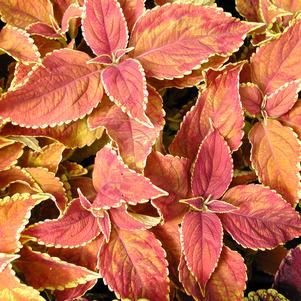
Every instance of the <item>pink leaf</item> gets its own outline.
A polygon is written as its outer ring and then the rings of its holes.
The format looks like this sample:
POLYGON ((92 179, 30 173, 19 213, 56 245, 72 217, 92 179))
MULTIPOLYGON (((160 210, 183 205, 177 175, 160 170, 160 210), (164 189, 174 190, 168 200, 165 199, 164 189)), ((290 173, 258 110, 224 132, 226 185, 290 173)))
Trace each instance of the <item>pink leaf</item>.
POLYGON ((107 211, 104 211, 103 213, 103 217, 98 218, 97 221, 100 229, 103 234, 106 241, 107 242, 109 241, 111 232, 111 226, 112 228, 110 217, 107 211))
POLYGON ((229 147, 223 138, 219 133, 218 130, 215 130, 207 136, 203 141, 201 145, 192 169, 192 189, 193 195, 208 198, 217 199, 221 197, 231 183, 233 171, 233 164, 229 147))
POLYGON ((301 235, 301 223, 299 215, 288 203, 284 201, 282 197, 269 189, 260 185, 251 184, 236 186, 227 191, 222 200, 227 202, 239 208, 239 209, 229 213, 220 215, 221 220, 226 231, 230 233, 233 238, 239 243, 245 247, 256 249, 261 248, 273 248, 290 240, 301 235))
POLYGON ((112 233, 109 243, 103 245, 99 253, 99 262, 98 262, 100 273, 106 282, 116 293, 121 299, 128 298, 132 300, 136 300, 142 297, 151 300, 164 301, 168 301, 168 291, 169 281, 167 277, 167 263, 165 259, 165 253, 159 242, 155 238, 153 234, 147 230, 141 230, 131 231, 119 229, 115 229, 112 233))
POLYGON ((241 98, 241 101, 243 106, 246 111, 252 115, 259 115, 261 112, 261 107, 263 99, 263 94, 257 85, 252 83, 243 83, 242 85, 241 83, 239 90, 241 98))
POLYGON ((148 93, 143 69, 141 65, 137 60, 127 59, 119 64, 109 66, 103 71, 101 76, 103 85, 106 93, 113 102, 132 118, 146 126, 153 127, 151 122, 145 113, 148 93))
POLYGON ((116 0, 104 0, 100 1, 96 0, 87 0, 84 6, 84 10, 82 22, 83 34, 86 41, 96 55, 107 55, 109 56, 114 55, 117 50, 126 48, 128 37, 128 33, 125 20, 119 4, 116 0))
POLYGON ((32 35, 37 35, 48 38, 53 39, 61 39, 62 37, 62 35, 55 30, 54 27, 46 24, 45 23, 37 22, 38 23, 31 24, 31 25, 27 27, 27 31, 32 35))
POLYGON ((209 210, 210 211, 216 213, 227 213, 232 212, 238 209, 237 207, 233 205, 223 201, 217 200, 213 200, 206 203, 206 205, 209 210))
POLYGON ((0 49, 4 51, 18 61, 20 61, 25 64, 36 63, 40 63, 40 54, 36 45, 35 45, 33 40, 27 32, 19 28, 14 27, 7 25, 1 29, 0 34, 0 49))
POLYGON ((97 153, 93 173, 93 184, 97 192, 96 198, 92 204, 94 208, 99 208, 108 209, 112 207, 119 207, 121 203, 135 204, 140 203, 144 203, 150 200, 168 194, 151 183, 150 180, 128 168, 117 154, 107 146, 106 146, 97 153))
POLYGON ((140 18, 135 25, 132 32, 129 44, 130 47, 135 47, 131 55, 140 61, 148 77, 166 78, 170 78, 178 77, 190 72, 201 64, 205 62, 214 54, 225 55, 232 52, 242 44, 244 38, 249 31, 257 27, 253 24, 249 24, 240 22, 226 14, 219 9, 185 4, 175 4, 159 7, 149 11, 140 18))
POLYGON ((186 261, 189 269, 193 274, 197 280, 202 291, 204 292, 206 285, 217 265, 222 248, 223 231, 221 223, 218 217, 214 213, 200 212, 189 212, 184 217, 181 230, 181 237, 186 261))
POLYGON ((82 8, 76 4, 71 4, 66 10, 63 15, 61 28, 63 33, 66 33, 69 29, 69 23, 72 19, 81 17, 82 13, 82 8))
POLYGON ((8 118, 15 123, 25 126, 34 127, 44 127, 47 125, 53 125, 81 118, 91 111, 101 100, 103 93, 102 87, 100 83, 100 67, 86 63, 90 56, 80 51, 66 49, 53 52, 44 58, 43 65, 36 68, 26 83, 17 89, 4 94, 0 102, 0 116, 3 118, 8 118))
POLYGON ((88 211, 82 207, 79 199, 75 199, 69 206, 63 216, 55 220, 49 220, 32 225, 23 232, 23 235, 29 236, 39 243, 47 246, 64 247, 76 247, 85 244, 98 236, 101 232, 96 218, 88 211))

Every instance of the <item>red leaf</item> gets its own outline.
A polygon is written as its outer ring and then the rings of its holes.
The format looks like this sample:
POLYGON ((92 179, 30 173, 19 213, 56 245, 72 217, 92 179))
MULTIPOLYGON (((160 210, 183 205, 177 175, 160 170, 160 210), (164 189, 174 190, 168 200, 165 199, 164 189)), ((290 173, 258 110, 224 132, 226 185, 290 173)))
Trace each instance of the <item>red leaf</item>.
POLYGON ((121 108, 122 111, 126 113, 132 118, 144 125, 152 128, 153 126, 149 119, 145 114, 148 93, 143 69, 141 65, 137 60, 128 59, 116 65, 109 66, 101 73, 102 82, 105 90, 111 101, 121 108))
POLYGON ((89 125, 93 129, 103 125, 112 139, 117 143, 121 156, 126 164, 131 168, 139 171, 145 167, 146 159, 150 152, 153 144, 154 144, 165 122, 164 120, 163 101, 159 93, 152 87, 148 86, 148 93, 149 93, 146 113, 154 126, 154 128, 149 128, 149 126, 145 126, 131 118, 105 97, 98 108, 94 110, 88 119, 89 125))
POLYGON ((227 202, 239 208, 239 209, 229 213, 219 215, 223 224, 225 230, 230 233, 233 238, 239 243, 245 247, 256 249, 261 248, 273 248, 290 240, 301 235, 301 223, 299 215, 288 203, 284 201, 282 197, 269 189, 260 185, 251 184, 236 186, 227 191, 222 200, 227 202))
POLYGON ((295 248, 290 250, 287 256, 283 260, 275 277, 274 282, 274 288, 281 293, 286 294, 284 295, 292 301, 296 301, 300 300, 301 296, 301 273, 300 275, 301 267, 301 261, 300 263, 301 254, 300 245, 295 248))
POLYGON ((87 210, 82 207, 79 199, 75 199, 69 206, 63 216, 55 220, 48 220, 32 225, 21 234, 31 237, 35 241, 46 246, 65 247, 76 247, 87 244, 101 233, 101 231, 96 218, 87 210))
POLYGON ((52 52, 52 53, 44 58, 42 66, 37 67, 27 81, 20 87, 14 91, 11 91, 4 94, 0 102, 0 116, 3 118, 8 118, 15 123, 25 126, 34 127, 45 127, 47 124, 52 126, 84 117, 88 113, 100 102, 103 94, 102 86, 100 84, 100 67, 85 62, 89 59, 88 55, 79 51, 67 49, 52 52), (35 114, 29 114, 34 110, 35 114))
POLYGON ((125 49, 128 41, 128 33, 125 20, 119 4, 116 0, 104 0, 100 1, 96 0, 87 0, 84 6, 84 10, 82 22, 83 34, 86 41, 96 55, 101 56, 106 56, 110 57, 115 54, 116 50, 125 49))
POLYGON ((206 285, 217 265, 222 248, 223 231, 221 223, 218 217, 214 213, 200 212, 190 212, 185 215, 182 223, 181 234, 181 238, 186 262, 189 269, 193 274, 197 280, 202 291, 204 292, 206 285))
POLYGON ((93 202, 93 208, 99 208, 108 209, 112 207, 119 207, 121 203, 126 203, 134 205, 138 203, 144 203, 152 199, 167 195, 167 193, 151 183, 150 180, 128 168, 117 154, 107 146, 106 146, 97 153, 93 173, 93 184, 97 192, 96 198, 93 202))
POLYGON ((218 199, 223 195, 231 182, 233 171, 233 164, 229 147, 223 138, 219 133, 218 130, 215 130, 207 136, 203 141, 201 145, 192 169, 192 191, 194 196, 200 196, 207 198, 218 199))
POLYGON ((131 32, 134 25, 138 18, 142 15, 145 10, 144 3, 146 1, 142 0, 118 0, 118 2, 119 2, 125 17, 129 29, 131 32))
POLYGON ((285 200, 289 202, 293 206, 295 206, 299 199, 301 190, 299 173, 300 169, 301 144, 292 129, 281 125, 277 120, 268 119, 262 122, 259 122, 254 125, 249 133, 249 139, 252 145, 251 154, 251 161, 258 175, 259 181, 275 190, 283 196, 285 200))
POLYGON ((7 25, 1 29, 0 34, 0 49, 5 51, 11 56, 18 61, 20 61, 25 64, 36 63, 40 62, 40 54, 33 40, 27 32, 19 28, 14 27, 7 25))
POLYGON ((163 216, 165 222, 175 219, 181 220, 184 214, 187 210, 187 206, 177 202, 181 199, 186 198, 190 190, 190 162, 184 158, 174 157, 170 155, 163 155, 160 153, 154 151, 149 155, 145 169, 145 176, 149 177, 154 184, 168 192, 169 195, 153 200, 152 203, 159 208, 163 216))
POLYGON ((112 233, 109 243, 103 245, 99 253, 99 262, 98 262, 100 273, 108 285, 114 290, 116 294, 122 298, 128 298, 135 300, 143 297, 151 300, 168 301, 169 285, 167 275, 167 263, 165 259, 165 253, 160 244, 155 238, 153 234, 147 230, 128 231, 128 230, 115 229, 112 233))
POLYGON ((99 278, 98 274, 87 269, 61 260, 56 257, 51 257, 46 253, 41 253, 34 251, 24 245, 20 253, 21 257, 18 261, 15 262, 16 267, 23 273, 26 283, 39 290, 44 289, 56 290, 54 289, 62 290, 65 288, 72 288, 92 280, 99 278))
POLYGON ((206 203, 206 205, 209 210, 210 211, 216 213, 227 213, 232 212, 238 209, 238 208, 226 202, 218 200, 213 200, 206 203))
POLYGON ((242 44, 247 32, 255 28, 254 24, 250 24, 239 22, 215 7, 213 8, 184 4, 173 4, 150 10, 140 18, 135 25, 131 34, 129 46, 134 48, 132 56, 140 61, 148 77, 165 78, 172 78, 181 76, 190 72, 195 69, 202 63, 206 62, 212 54, 227 55, 232 52, 242 44))
POLYGON ((0 234, 1 238, 0 243, 0 253, 16 253, 22 246, 19 241, 20 234, 25 227, 30 217, 31 209, 37 204, 43 200, 47 199, 48 196, 39 195, 35 195, 31 196, 28 194, 16 194, 11 197, 6 197, 0 200, 0 234))
POLYGON ((59 33, 57 31, 53 26, 50 26, 44 23, 38 22, 30 25, 26 28, 28 32, 31 35, 37 35, 48 38, 53 39, 62 39, 62 35, 59 33))

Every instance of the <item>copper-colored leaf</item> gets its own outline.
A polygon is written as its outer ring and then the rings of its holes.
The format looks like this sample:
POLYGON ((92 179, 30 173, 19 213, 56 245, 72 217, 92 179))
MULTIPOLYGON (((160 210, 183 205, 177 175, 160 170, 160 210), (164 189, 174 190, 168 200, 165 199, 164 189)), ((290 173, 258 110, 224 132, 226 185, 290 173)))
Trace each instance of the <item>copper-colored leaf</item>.
POLYGON ((299 175, 300 167, 301 145, 292 129, 281 125, 277 120, 269 119, 265 121, 256 123, 252 128, 249 134, 249 138, 252 145, 251 154, 251 160, 254 167, 257 172, 260 181, 264 184, 274 189, 283 196, 285 200, 289 202, 293 206, 295 206, 300 196, 300 177, 299 175))
POLYGON ((294 129, 294 130, 298 135, 299 139, 301 139, 301 100, 297 101, 293 108, 286 114, 280 117, 280 120, 286 125, 294 129))
POLYGON ((252 115, 257 115, 261 113, 261 107, 263 99, 263 94, 257 85, 252 83, 245 83, 240 85, 240 89, 239 90, 241 98, 241 101, 243 106, 246 111, 252 115))

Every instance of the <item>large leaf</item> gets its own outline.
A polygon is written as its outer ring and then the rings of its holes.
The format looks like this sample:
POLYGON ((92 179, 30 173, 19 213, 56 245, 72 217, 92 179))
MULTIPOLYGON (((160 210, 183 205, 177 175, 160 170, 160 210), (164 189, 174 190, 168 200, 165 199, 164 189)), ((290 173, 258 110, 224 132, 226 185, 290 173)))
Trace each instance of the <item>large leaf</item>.
POLYGON ((3 21, 13 26, 19 27, 25 29, 29 25, 34 23, 39 22, 45 23, 51 25, 51 18, 53 15, 53 10, 51 2, 48 0, 31 1, 23 0, 0 0, 0 15, 2 15, 3 21))
POLYGON ((172 78, 184 75, 208 60, 213 54, 227 55, 235 50, 242 44, 247 32, 255 28, 255 24, 249 24, 240 22, 226 14, 219 9, 185 4, 173 4, 150 10, 138 20, 133 29, 130 40, 129 45, 136 48, 132 51, 132 56, 140 61, 148 76, 160 78, 172 78))
POLYGON ((277 120, 269 119, 255 124, 249 133, 249 138, 252 145, 251 154, 251 160, 261 182, 275 190, 283 196, 285 200, 289 202, 293 206, 295 206, 299 199, 300 195, 300 175, 299 177, 300 165, 301 147, 298 139, 292 129, 281 125, 277 120))
POLYGON ((20 242, 19 243, 20 234, 28 222, 32 208, 41 201, 49 197, 40 195, 29 196, 29 194, 16 194, 11 197, 6 197, 0 200, 0 234, 1 238, 0 245, 0 253, 16 253, 22 246, 20 242))
POLYGON ((223 198, 223 200, 239 208, 238 210, 225 214, 220 214, 221 220, 226 231, 230 233, 233 238, 239 243, 245 247, 256 249, 261 248, 273 248, 290 240, 301 235, 301 221, 299 215, 281 196, 267 188, 260 185, 251 184, 249 185, 242 185, 236 186, 227 191, 223 198))
POLYGON ((109 62, 112 54, 114 55, 117 50, 124 49, 126 48, 128 37, 126 23, 119 4, 116 0, 104 0, 100 1, 96 0, 87 0, 84 6, 84 10, 82 22, 83 34, 86 41, 96 55, 103 56, 109 62))
POLYGON ((33 251, 29 248, 24 246, 20 252, 21 258, 14 262, 16 266, 23 274, 26 282, 38 290, 45 289, 55 290, 54 289, 62 290, 65 288, 72 288, 76 286, 101 277, 96 273, 85 268, 63 261, 56 257, 51 257, 46 253, 42 253, 33 251))
POLYGON ((152 184, 150 180, 130 169, 123 163, 121 158, 116 153, 107 146, 106 146, 97 153, 93 173, 93 184, 98 194, 92 204, 94 208, 100 208, 107 209, 111 207, 119 207, 121 203, 126 203, 134 205, 138 203, 144 203, 152 199, 167 195, 166 192, 152 184))
POLYGON ((69 206, 63 216, 55 220, 48 220, 34 224, 25 230, 22 234, 30 237, 35 241, 46 246, 65 247, 76 247, 87 244, 101 233, 97 218, 90 212, 82 207, 79 199, 75 199, 69 206))
POLYGON ((0 299, 4 301, 25 301, 23 300, 30 301, 45 301, 45 299, 44 298, 40 296, 39 292, 31 287, 21 283, 10 266, 8 266, 4 271, 0 273, 0 299))
POLYGON ((131 118, 105 97, 98 108, 94 110, 88 119, 89 125, 92 128, 96 128, 103 125, 106 129, 109 136, 117 143, 121 156, 126 164, 131 168, 137 170, 141 170, 145 167, 146 159, 150 152, 152 147, 164 125, 163 99, 157 91, 148 85, 148 101, 146 111, 146 113, 154 126, 153 129, 140 123, 131 118))
POLYGON ((187 206, 178 202, 181 199, 186 198, 190 190, 190 163, 187 159, 176 157, 169 155, 163 155, 159 152, 153 151, 148 157, 145 169, 145 176, 149 177, 154 184, 168 192, 168 196, 161 197, 152 201, 155 206, 159 208, 163 216, 165 222, 175 219, 181 219, 183 215, 187 210, 187 206))
POLYGON ((193 195, 208 198, 217 199, 221 197, 231 183, 233 171, 233 164, 229 146, 227 144, 223 138, 219 133, 218 130, 215 130, 206 136, 200 147, 192 169, 192 191, 193 195))
POLYGON ((27 81, 22 86, 17 89, 4 94, 0 102, 0 117, 7 118, 20 125, 32 127, 44 127, 48 125, 52 126, 84 117, 88 113, 100 102, 103 94, 103 90, 100 81, 100 66, 85 63, 90 57, 86 54, 79 51, 66 49, 53 52, 44 58, 42 66, 37 67, 27 81))
POLYGON ((203 293, 204 292, 206 285, 217 265, 221 253, 222 247, 223 232, 221 223, 218 217, 214 213, 200 212, 190 212, 185 215, 182 223, 181 232, 181 238, 186 262, 189 269, 195 277, 203 293))
POLYGON ((129 298, 133 301, 143 297, 150 300, 167 301, 169 292, 169 281, 167 275, 167 263, 165 259, 165 253, 160 244, 155 238, 153 234, 147 230, 128 231, 128 230, 115 229, 112 233, 109 243, 103 245, 99 253, 99 262, 98 262, 100 273, 106 282, 122 299, 129 298))
POLYGON ((129 117, 133 118, 144 125, 151 127, 153 127, 149 119, 145 114, 148 93, 143 69, 138 60, 128 59, 116 65, 109 66, 102 72, 101 77, 104 88, 111 101, 121 108, 121 110, 129 115, 129 117))
POLYGON ((288 255, 284 258, 275 277, 274 282, 274 286, 279 292, 284 294, 292 301, 296 301, 300 300, 301 296, 301 260, 300 262, 301 250, 300 245, 295 248, 289 251, 288 255))
POLYGON ((297 80, 301 78, 301 70, 300 66, 301 62, 298 58, 300 57, 301 33, 301 22, 300 20, 293 23, 290 28, 277 39, 259 48, 255 55, 251 59, 251 80, 258 85, 265 95, 269 95, 289 81, 297 80))
POLYGON ((7 25, 0 31, 0 50, 4 51, 13 57, 17 60, 27 64, 40 62, 40 54, 32 38, 30 38, 29 34, 21 29, 7 25))

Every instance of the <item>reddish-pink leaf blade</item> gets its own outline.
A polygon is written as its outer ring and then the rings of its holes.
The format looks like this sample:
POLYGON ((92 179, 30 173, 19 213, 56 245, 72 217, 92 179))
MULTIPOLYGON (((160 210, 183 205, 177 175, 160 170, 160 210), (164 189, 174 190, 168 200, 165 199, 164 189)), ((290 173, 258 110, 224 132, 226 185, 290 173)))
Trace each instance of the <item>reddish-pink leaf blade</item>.
POLYGON ((61 25, 62 32, 65 33, 69 30, 69 23, 72 19, 81 17, 82 13, 82 8, 75 3, 73 3, 66 9, 63 15, 61 25))
POLYGON ((125 18, 127 22, 128 28, 131 32, 134 25, 138 18, 142 15, 145 10, 144 3, 146 1, 142 0, 118 0, 118 2, 119 2, 125 17, 125 18))
POLYGON ((60 32, 59 34, 56 29, 52 26, 48 25, 44 23, 39 22, 37 23, 32 24, 26 28, 27 32, 31 35, 36 35, 41 36, 47 38, 54 39, 58 39, 63 38, 60 32))
POLYGON ((226 231, 230 233, 233 238, 239 243, 245 247, 256 249, 261 248, 273 248, 290 240, 301 235, 301 221, 299 215, 281 196, 267 188, 260 185, 251 184, 236 186, 227 191, 222 200, 227 202, 239 208, 239 209, 229 213, 220 215, 221 220, 226 231))
POLYGON ((207 208, 212 212, 217 213, 227 213, 232 212, 238 209, 237 207, 233 205, 223 201, 217 200, 213 200, 206 203, 207 208))
POLYGON ((62 290, 65 288, 71 288, 95 279, 99 278, 98 274, 83 267, 79 266, 63 261, 56 257, 51 257, 46 253, 42 253, 33 251, 29 248, 24 246, 20 253, 21 257, 15 263, 16 267, 23 273, 26 283, 39 290, 44 289, 56 290, 54 289, 62 290))
POLYGON ((0 200, 0 238, 1 236, 0 245, 0 252, 5 253, 16 253, 22 246, 19 241, 20 234, 27 224, 31 214, 31 209, 42 200, 46 199, 46 197, 35 195, 31 196, 28 194, 16 194, 11 197, 6 197, 0 200))
POLYGON ((261 112, 261 107, 263 99, 263 95, 259 88, 256 84, 250 83, 243 83, 242 85, 241 83, 239 90, 242 104, 244 109, 246 109, 249 114, 254 115, 259 115, 261 112))
POLYGON ((290 127, 294 129, 294 130, 298 135, 299 139, 301 139, 301 100, 297 101, 293 108, 286 114, 280 117, 280 119, 284 124, 285 125, 290 127))
POLYGON ((266 111, 268 116, 276 118, 281 116, 288 112, 294 105, 298 98, 298 93, 300 89, 301 85, 300 86, 300 81, 292 81, 294 82, 289 82, 275 91, 275 92, 268 96, 265 101, 266 101, 265 111, 266 111))
POLYGON ((128 231, 128 230, 115 229, 112 233, 109 243, 103 245, 99 253, 99 260, 98 264, 100 272, 105 281, 115 292, 119 296, 123 299, 128 298, 135 300, 143 297, 150 300, 167 301, 169 292, 169 281, 167 275, 167 263, 165 259, 165 252, 153 234, 147 230, 128 231))
POLYGON ((92 112, 88 119, 89 125, 92 128, 96 128, 100 126, 104 126, 112 140, 113 140, 117 143, 121 156, 126 164, 131 168, 137 170, 141 170, 145 167, 146 159, 150 152, 152 147, 156 140, 165 123, 164 119, 163 102, 162 98, 157 91, 148 85, 148 93, 149 93, 146 113, 150 120, 154 126, 154 128, 150 128, 145 126, 131 118, 106 98, 103 99, 99 107, 92 112))
POLYGON ((145 176, 149 177, 154 184, 168 192, 169 195, 156 199, 151 202, 157 207, 158 207, 163 216, 165 222, 175 219, 181 220, 184 214, 187 210, 187 206, 178 202, 181 199, 186 198, 190 191, 190 163, 187 159, 176 157, 169 155, 163 155, 159 152, 153 151, 148 157, 146 166, 144 172, 145 176))
POLYGON ((96 55, 108 55, 110 56, 120 49, 125 49, 127 45, 128 37, 126 22, 119 4, 116 0, 104 0, 100 1, 96 0, 87 0, 84 6, 84 10, 82 22, 83 34, 86 41, 96 55))
POLYGON ((301 78, 301 70, 300 66, 301 62, 299 59, 300 55, 301 36, 301 22, 300 20, 293 23, 290 28, 277 39, 259 48, 255 55, 251 58, 251 74, 252 82, 256 83, 263 92, 264 94, 269 95, 289 81, 297 80, 301 78))
POLYGON ((192 192, 194 196, 201 196, 206 199, 209 195, 212 199, 219 199, 223 194, 231 183, 233 172, 233 164, 229 146, 227 144, 223 138, 216 129, 208 135, 203 141, 201 145, 192 169, 192 192))
POLYGON ((27 32, 19 28, 13 27, 8 25, 1 29, 0 34, 0 50, 4 51, 18 61, 20 61, 25 64, 36 63, 40 62, 40 54, 33 40, 27 32))
POLYGON ((300 167, 301 145, 296 135, 291 128, 283 126, 276 120, 269 119, 255 124, 249 133, 249 139, 252 145, 251 154, 251 161, 258 175, 259 180, 264 184, 274 189, 283 196, 285 200, 293 206, 295 206, 300 197, 300 174, 299 176, 300 167))
POLYGON ((152 184, 150 180, 130 169, 123 163, 121 158, 116 153, 107 146, 106 146, 97 153, 93 173, 93 184, 97 192, 96 198, 93 202, 93 208, 98 208, 96 207, 107 209, 111 207, 118 207, 123 202, 134 205, 138 203, 143 203, 155 198, 166 195, 166 192, 152 184))
POLYGON ((67 49, 52 52, 51 54, 43 59, 43 66, 37 67, 26 83, 17 89, 4 94, 0 102, 0 116, 3 118, 8 118, 15 123, 25 126, 34 127, 45 127, 45 125, 54 125, 72 121, 83 117, 93 109, 101 100, 103 93, 102 86, 100 82, 100 66, 85 63, 90 57, 86 54, 79 51, 67 49), (34 114, 30 113, 34 110, 34 114))
POLYGON ((301 251, 300 245, 295 248, 289 251, 288 255, 284 258, 275 277, 273 287, 279 292, 284 294, 290 300, 295 301, 300 300, 301 296, 301 260, 300 262, 301 255, 301 251))
POLYGON ((103 213, 103 217, 98 218, 97 221, 100 229, 103 234, 106 241, 107 242, 108 242, 110 238, 111 230, 112 227, 110 217, 107 211, 104 211, 103 213))
POLYGON ((152 124, 145 113, 148 93, 143 69, 141 65, 137 60, 127 59, 119 64, 109 66, 101 73, 102 82, 105 90, 111 101, 121 108, 122 111, 126 113, 132 118, 146 126, 152 127, 152 124))
POLYGON ((53 17, 53 9, 51 1, 47 0, 42 0, 31 2, 33 1, 15 0, 0 0, 0 14, 3 20, 10 25, 25 29, 29 25, 34 23, 39 22, 45 23, 51 25, 51 17, 53 17))
POLYGON ((15 272, 13 270, 11 266, 7 266, 0 274, 0 299, 4 301, 10 300, 23 301, 47 301, 42 297, 40 296, 39 292, 31 287, 21 283, 19 279, 15 276, 15 272))
POLYGON ((226 14, 219 9, 185 4, 173 4, 150 10, 137 21, 132 32, 129 44, 130 47, 135 47, 132 53, 133 57, 139 60, 146 72, 147 76, 161 78, 172 78, 184 75, 208 60, 212 54, 227 55, 235 50, 242 44, 247 32, 257 27, 253 24, 249 24, 240 22, 226 14))
POLYGON ((79 199, 75 199, 69 206, 63 216, 55 220, 48 220, 32 225, 21 234, 31 237, 31 238, 39 243, 47 246, 64 247, 75 247, 87 244, 101 233, 97 220, 92 214, 92 213, 82 207, 79 199))
POLYGON ((206 286, 206 285, 217 265, 221 253, 222 247, 223 231, 221 223, 218 217, 214 213, 200 212, 190 212, 185 215, 182 223, 181 232, 181 238, 186 262, 189 269, 194 275, 198 282, 203 292, 206 286))
POLYGON ((2 271, 6 268, 9 263, 18 258, 19 258, 19 255, 17 254, 11 254, 1 253, 0 251, 0 275, 2 271))

